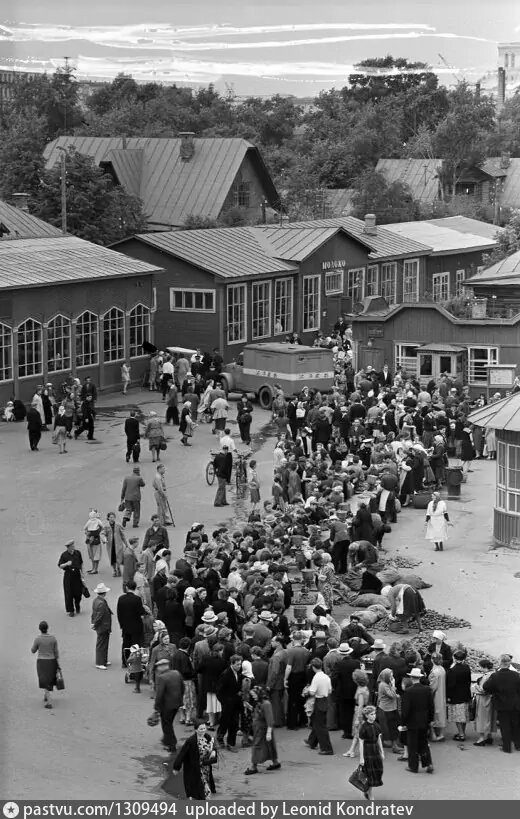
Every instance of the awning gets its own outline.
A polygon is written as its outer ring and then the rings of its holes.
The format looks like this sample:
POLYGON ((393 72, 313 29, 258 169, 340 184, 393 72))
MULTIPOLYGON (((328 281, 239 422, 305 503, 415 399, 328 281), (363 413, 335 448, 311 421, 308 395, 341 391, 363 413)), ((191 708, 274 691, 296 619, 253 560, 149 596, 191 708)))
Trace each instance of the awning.
POLYGON ((430 343, 422 346, 418 348, 417 352, 448 353, 455 353, 464 352, 468 349, 465 347, 459 346, 446 343, 430 343))
POLYGON ((496 430, 520 432, 520 392, 519 392, 474 411, 468 417, 469 422, 481 427, 489 427, 496 430))

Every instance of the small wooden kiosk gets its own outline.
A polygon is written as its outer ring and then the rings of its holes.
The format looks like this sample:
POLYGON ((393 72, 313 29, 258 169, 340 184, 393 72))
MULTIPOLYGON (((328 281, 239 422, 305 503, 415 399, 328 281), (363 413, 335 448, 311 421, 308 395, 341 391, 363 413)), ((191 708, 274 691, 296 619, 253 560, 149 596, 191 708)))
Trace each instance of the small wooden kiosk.
POLYGON ((468 420, 474 425, 494 430, 496 438, 496 495, 494 511, 493 536, 497 544, 509 546, 514 542, 520 542, 520 391, 503 399, 492 403, 475 411, 468 416, 468 420))

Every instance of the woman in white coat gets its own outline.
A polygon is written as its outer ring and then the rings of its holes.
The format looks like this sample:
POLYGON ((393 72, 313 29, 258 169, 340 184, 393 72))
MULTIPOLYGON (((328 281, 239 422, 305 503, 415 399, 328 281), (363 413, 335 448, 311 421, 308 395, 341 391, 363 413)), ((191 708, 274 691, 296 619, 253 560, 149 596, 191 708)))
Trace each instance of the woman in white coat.
POLYGON ((432 741, 437 742, 444 741, 443 729, 445 728, 447 719, 446 686, 446 672, 443 666, 443 657, 439 654, 433 654, 432 659, 433 665, 428 678, 431 691, 433 695, 434 703, 434 718, 431 724, 433 731, 432 741))
POLYGON ((432 499, 428 505, 426 515, 426 531, 425 538, 435 544, 435 551, 443 551, 443 544, 448 538, 448 526, 450 523, 447 508, 445 501, 441 500, 440 493, 436 491, 432 493, 432 499))

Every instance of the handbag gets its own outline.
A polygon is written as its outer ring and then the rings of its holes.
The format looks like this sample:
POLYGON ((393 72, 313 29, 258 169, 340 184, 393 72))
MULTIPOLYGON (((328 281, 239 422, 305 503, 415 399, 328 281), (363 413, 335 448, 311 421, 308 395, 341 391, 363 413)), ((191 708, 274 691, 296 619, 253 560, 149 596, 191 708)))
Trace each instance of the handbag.
POLYGON ((469 704, 468 713, 468 721, 471 722, 475 721, 476 717, 476 712, 477 700, 476 695, 473 695, 473 696, 469 704))
POLYGON ((165 438, 161 439, 159 446, 159 448, 161 451, 165 451, 167 448, 167 444, 165 438))
POLYGON ((60 666, 58 666, 56 671, 55 684, 57 690, 63 690, 65 689, 65 685, 63 675, 60 666))
POLYGON ((158 724, 160 720, 160 716, 159 712, 155 711, 147 718, 146 722, 148 726, 153 727, 154 727, 158 724))
POLYGON ((216 764, 218 760, 217 753, 216 749, 212 749, 211 751, 203 756, 201 760, 201 765, 211 765, 216 764))
POLYGON ((126 503, 123 501, 122 500, 118 507, 118 511, 120 512, 124 511, 126 507, 126 503))
POLYGON ((84 582, 82 582, 82 593, 83 597, 87 598, 87 599, 91 597, 90 592, 88 588, 84 582))
POLYGON ((364 793, 368 788, 368 779, 363 765, 359 765, 355 771, 351 775, 348 780, 350 784, 364 793))

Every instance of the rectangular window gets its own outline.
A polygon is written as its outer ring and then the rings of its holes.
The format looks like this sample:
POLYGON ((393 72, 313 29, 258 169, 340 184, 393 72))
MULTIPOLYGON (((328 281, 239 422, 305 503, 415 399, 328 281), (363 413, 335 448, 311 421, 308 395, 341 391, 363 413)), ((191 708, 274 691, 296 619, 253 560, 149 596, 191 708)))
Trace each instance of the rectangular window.
POLYGON ((313 275, 303 277, 303 331, 307 331, 318 330, 320 326, 320 275, 313 275))
POLYGON ((347 295, 351 298, 353 302, 358 302, 363 299, 364 281, 364 268, 359 268, 355 269, 349 269, 347 273, 347 295))
POLYGON ((468 384, 473 385, 487 385, 488 376, 487 366, 494 365, 499 363, 499 348, 495 347, 489 347, 479 348, 473 347, 468 349, 468 384))
POLYGON ((243 207, 247 208, 250 207, 250 186, 248 182, 244 182, 234 185, 233 190, 233 207, 243 207))
POLYGON ((336 294, 343 293, 343 270, 334 270, 336 271, 326 272, 325 277, 325 291, 326 295, 336 294))
POLYGON ((183 289, 170 288, 170 311, 207 312, 215 313, 215 290, 183 289))
POLYGON ((432 275, 432 291, 433 301, 440 302, 449 300, 449 272, 444 272, 442 273, 437 273, 432 275))
POLYGON ((293 332, 293 282, 291 278, 275 280, 274 315, 274 335, 293 332))
POLYGON ((395 363, 396 369, 399 365, 408 375, 415 375, 417 372, 417 351, 420 345, 405 343, 407 344, 395 343, 395 363))
POLYGON ((366 296, 376 296, 380 295, 379 276, 379 265, 371 265, 367 267, 366 284, 366 296))
POLYGON ((247 321, 246 298, 246 285, 229 285, 227 288, 227 336, 229 344, 236 343, 244 343, 247 339, 247 321))
POLYGON ((0 381, 7 381, 12 379, 12 332, 11 328, 4 324, 0 324, 0 381))
POLYGON ((253 283, 252 288, 252 339, 268 338, 271 334, 271 286, 270 282, 263 282, 261 283, 253 283))
POLYGON ((461 297, 465 295, 465 289, 463 284, 465 277, 465 269, 457 269, 456 272, 456 296, 461 297))
POLYGON ((390 304, 396 304, 396 275, 397 267, 396 263, 386 263, 381 265, 381 296, 390 304))
POLYGON ((403 262, 403 302, 417 302, 419 298, 419 260, 415 259, 413 260, 407 260, 403 262))

